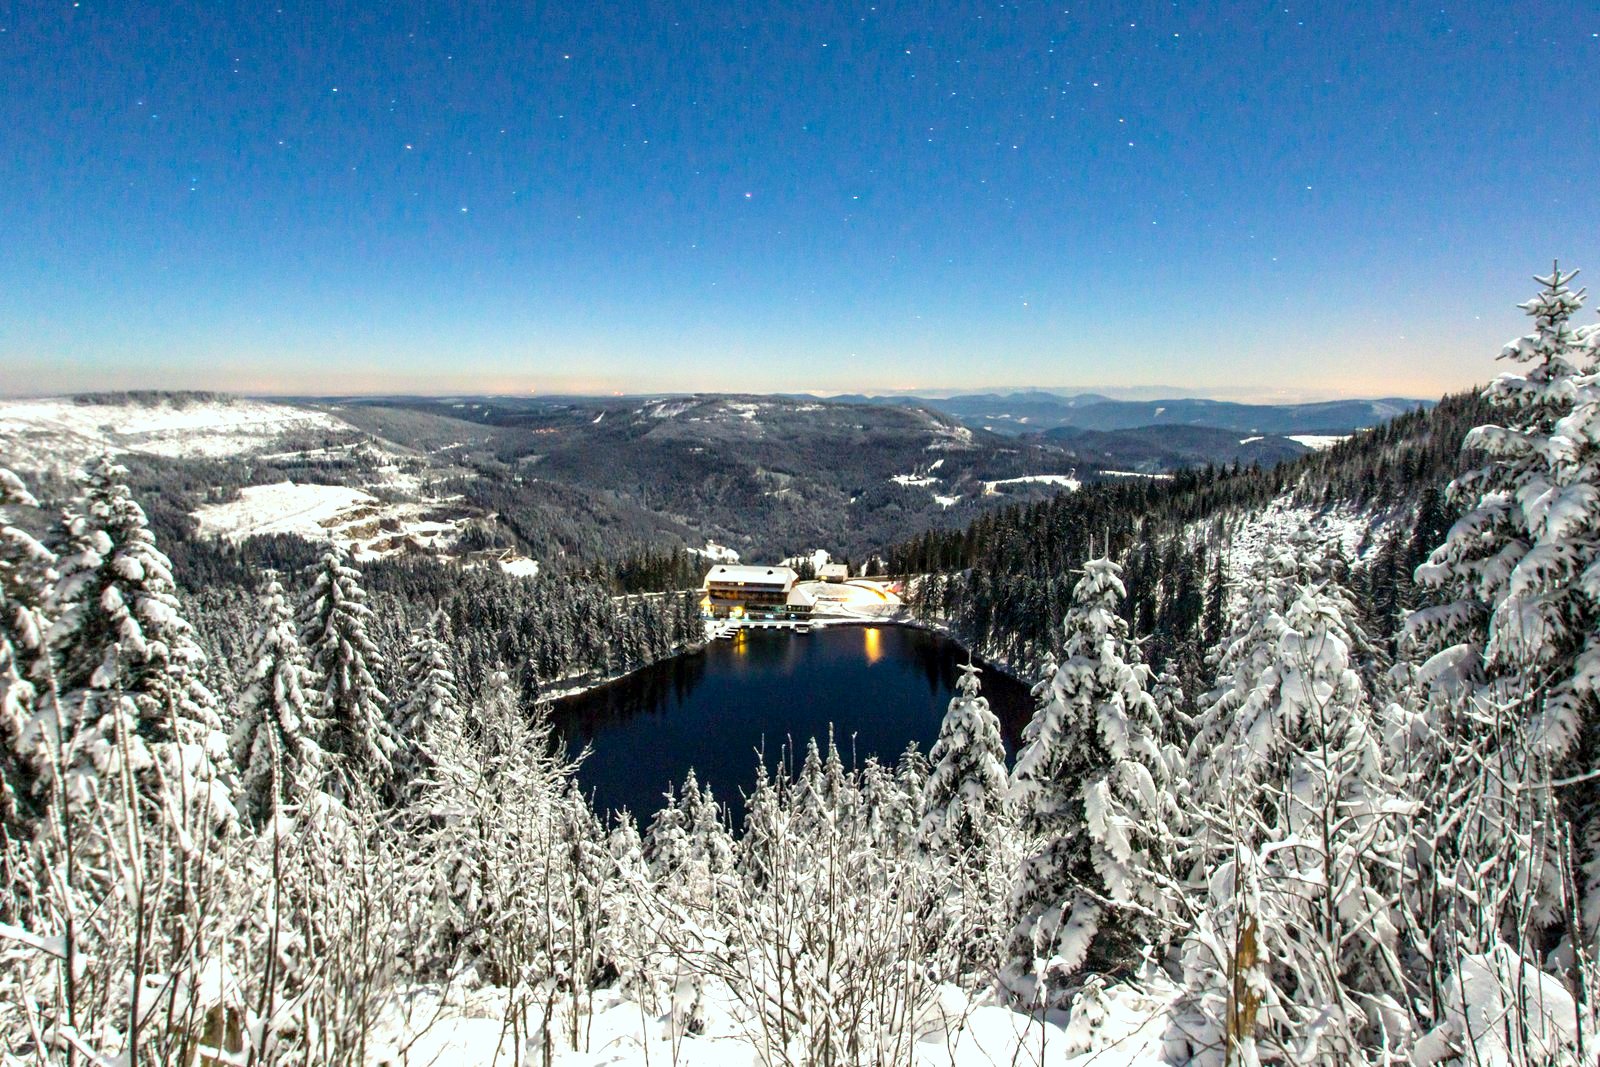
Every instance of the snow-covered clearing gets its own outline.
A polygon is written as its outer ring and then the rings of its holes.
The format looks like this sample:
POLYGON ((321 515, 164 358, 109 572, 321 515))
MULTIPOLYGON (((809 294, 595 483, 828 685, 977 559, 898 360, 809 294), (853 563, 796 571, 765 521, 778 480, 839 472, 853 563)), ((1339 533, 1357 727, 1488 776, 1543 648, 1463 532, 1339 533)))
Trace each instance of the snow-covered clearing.
POLYGON ((1288 435, 1288 439, 1293 441, 1313 450, 1325 450, 1347 439, 1350 435, 1346 434, 1340 435, 1323 435, 1301 434, 1299 435, 1288 435))
POLYGON ((232 398, 102 404, 62 398, 0 403, 0 436, 6 461, 17 466, 65 474, 93 456, 105 452, 130 452, 174 458, 222 458, 258 451, 290 433, 349 433, 355 428, 326 412, 279 403, 232 398))
POLYGON ((984 492, 987 496, 999 492, 999 486, 1034 483, 1060 486, 1070 491, 1076 491, 1081 487, 1081 483, 1074 475, 1050 474, 1017 477, 983 482, 984 492))
POLYGON ((795 568, 808 564, 815 570, 819 570, 824 566, 831 562, 831 555, 827 550, 819 548, 782 559, 778 565, 795 568))
POLYGON ((712 541, 708 541, 704 548, 696 549, 692 548, 688 550, 714 562, 733 563, 738 563, 741 555, 735 550, 712 541))
POLYGON ((947 508, 956 504, 960 501, 960 497, 956 496, 949 496, 938 494, 934 494, 933 499, 942 507, 947 508))
POLYGON ((260 535, 292 534, 316 541, 335 543, 363 559, 377 558, 407 549, 436 550, 451 546, 460 532, 456 520, 424 517, 432 510, 431 505, 411 502, 386 503, 366 491, 346 486, 287 482, 245 487, 233 501, 202 506, 193 513, 202 536, 221 537, 236 541, 260 535))
POLYGON ((959 450, 972 448, 974 439, 971 430, 963 426, 949 427, 941 425, 935 428, 936 440, 925 447, 925 451, 940 451, 959 450))
POLYGON ((1241 439, 1237 442, 1241 445, 1248 444, 1264 440, 1263 436, 1257 435, 1259 436, 1252 436, 1241 439))
POLYGON ((516 556, 511 558, 498 560, 498 565, 503 572, 514 577, 523 577, 530 578, 537 577, 540 567, 538 561, 523 556, 516 556))
POLYGON ((648 413, 651 417, 661 419, 673 418, 692 409, 701 402, 696 398, 654 402, 638 410, 640 414, 648 413))
POLYGON ((942 479, 933 473, 944 465, 945 459, 941 457, 925 467, 917 469, 911 473, 891 476, 891 481, 902 486, 911 487, 922 487, 936 484, 942 479))
POLYGON ((1171 474, 1113 470, 1102 470, 1097 473, 1106 476, 1124 478, 1141 478, 1151 480, 1169 480, 1173 478, 1171 474))

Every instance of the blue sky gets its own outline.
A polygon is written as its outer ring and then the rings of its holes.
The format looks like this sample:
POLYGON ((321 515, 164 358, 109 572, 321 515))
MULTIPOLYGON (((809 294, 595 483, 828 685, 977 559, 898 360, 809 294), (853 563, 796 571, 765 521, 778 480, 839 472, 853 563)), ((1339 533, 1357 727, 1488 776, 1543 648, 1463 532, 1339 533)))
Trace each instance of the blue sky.
POLYGON ((772 390, 1164 385, 1239 395, 1434 394, 1488 378, 1500 343, 1519 332, 1531 274, 1554 259, 1600 272, 1600 10, 1587 5, 979 4, 116 4, 0 4, 0 392, 150 386, 305 392, 772 390))

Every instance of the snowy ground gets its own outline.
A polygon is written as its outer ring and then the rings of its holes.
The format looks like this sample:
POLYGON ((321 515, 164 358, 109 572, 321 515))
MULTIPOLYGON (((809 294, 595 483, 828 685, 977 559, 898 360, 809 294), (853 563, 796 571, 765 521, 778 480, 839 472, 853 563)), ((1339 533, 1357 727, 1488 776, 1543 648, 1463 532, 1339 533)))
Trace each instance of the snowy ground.
POLYGON ((1060 486, 1070 491, 1075 491, 1081 487, 1080 481, 1072 475, 1052 474, 1017 477, 983 482, 983 490, 986 496, 999 492, 999 487, 1008 485, 1034 483, 1060 486))
POLYGON ((532 578, 538 575, 540 568, 538 561, 523 556, 517 556, 510 558, 503 558, 497 562, 502 572, 513 577, 523 577, 532 578))
POLYGON ((796 584, 798 589, 815 597, 814 616, 819 617, 831 614, 849 617, 894 615, 903 607, 901 598, 881 584, 868 580, 853 580, 846 582, 807 581, 796 584))
MULTIPOLYGON (((1090 1012, 1095 1024, 1071 1025, 1058 1014, 1043 1022, 986 999, 973 1000, 954 986, 943 986, 919 1016, 902 1062, 918 1067, 1149 1067, 1158 1065, 1166 1002, 1129 987, 1115 987, 1101 995, 1090 1012)), ((704 992, 698 1013, 704 1022, 698 1034, 685 1033, 685 1010, 653 1015, 613 989, 598 993, 592 1015, 581 1021, 578 1051, 567 1042, 555 1042, 550 1062, 559 1067, 660 1064, 681 1067, 755 1067, 784 1059, 767 1051, 760 1028, 715 984, 704 992)), ((517 1062, 513 1034, 503 1022, 509 1013, 504 989, 452 990, 443 995, 432 987, 416 990, 389 1014, 371 1061, 463 1067, 501 1067, 517 1062)), ((522 1062, 545 1062, 538 1036, 522 1035, 522 1062)), ((571 1018, 558 1008, 555 1019, 558 1031, 571 1018)))
POLYGON ((1288 435, 1288 439, 1296 442, 1312 450, 1325 450, 1346 439, 1351 435, 1316 435, 1302 434, 1300 435, 1288 435))
POLYGON ((431 503, 385 502, 365 491, 345 486, 286 482, 242 488, 236 500, 202 507, 193 512, 203 536, 223 537, 236 541, 258 535, 293 534, 315 541, 338 543, 359 559, 370 559, 410 550, 439 551, 449 548, 460 534, 458 519, 429 518, 435 506, 431 503))
POLYGON ((0 403, 0 439, 6 461, 17 466, 66 474, 90 458, 107 451, 140 453, 177 458, 219 458, 261 450, 289 433, 352 433, 353 427, 325 412, 283 404, 232 398, 197 401, 111 404, 87 404, 64 398, 0 403))
POLYGON ((808 563, 814 570, 819 570, 831 562, 831 555, 827 550, 819 548, 780 560, 780 566, 798 568, 808 563))
POLYGON ((690 549, 689 551, 696 553, 713 562, 738 564, 741 556, 736 550, 709 540, 703 549, 690 549))

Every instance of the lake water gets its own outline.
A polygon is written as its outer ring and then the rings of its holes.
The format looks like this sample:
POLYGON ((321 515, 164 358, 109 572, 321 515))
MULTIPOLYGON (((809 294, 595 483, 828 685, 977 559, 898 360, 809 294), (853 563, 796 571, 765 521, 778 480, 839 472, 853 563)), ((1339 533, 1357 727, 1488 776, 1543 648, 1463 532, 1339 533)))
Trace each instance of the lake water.
MULTIPOLYGON (((552 718, 574 756, 587 744, 593 748, 579 772, 580 783, 601 810, 629 809, 645 825, 669 784, 680 784, 690 767, 732 811, 736 826, 743 819, 740 792, 753 786, 760 753, 775 764, 787 745, 802 756, 808 738, 826 739, 830 724, 844 761, 859 763, 872 753, 889 764, 914 740, 925 753, 931 748, 967 654, 957 643, 923 630, 897 626, 839 626, 804 634, 787 631, 743 631, 731 640, 716 641, 702 653, 662 662, 614 683, 556 702, 552 718)), ((991 669, 982 675, 983 691, 999 719, 1010 752, 1033 711, 1027 687, 991 669)))

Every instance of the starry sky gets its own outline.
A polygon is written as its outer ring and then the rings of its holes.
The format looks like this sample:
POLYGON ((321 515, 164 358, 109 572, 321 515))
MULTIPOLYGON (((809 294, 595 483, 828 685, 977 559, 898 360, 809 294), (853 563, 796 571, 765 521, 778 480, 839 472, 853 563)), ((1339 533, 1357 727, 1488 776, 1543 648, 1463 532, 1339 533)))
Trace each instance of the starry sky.
POLYGON ((636 3, 54 2, 0 2, 0 393, 135 387, 218 388, 264 393, 747 390, 883 391, 1013 387, 1142 387, 1232 396, 1433 395, 1490 378, 1499 344, 1524 330, 1518 303, 1553 259, 1600 272, 1600 7, 1584 4, 1319 4, 636 3))

